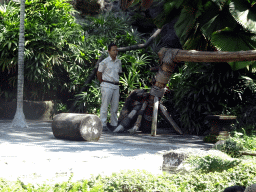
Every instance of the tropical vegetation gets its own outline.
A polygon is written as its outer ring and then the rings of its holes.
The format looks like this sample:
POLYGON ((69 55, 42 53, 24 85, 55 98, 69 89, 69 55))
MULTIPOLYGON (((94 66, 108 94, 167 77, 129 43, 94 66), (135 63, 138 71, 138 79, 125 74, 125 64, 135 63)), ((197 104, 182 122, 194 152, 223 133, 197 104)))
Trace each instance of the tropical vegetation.
MULTIPOLYGON (((180 116, 180 125, 191 133, 203 133, 205 125, 204 117, 208 114, 226 114, 238 115, 241 125, 244 125, 246 115, 244 111, 248 111, 248 105, 255 106, 252 102, 255 94, 255 61, 245 61, 243 62, 238 62, 220 63, 186 63, 182 68, 179 73, 173 75, 170 85, 173 89, 174 95, 173 100, 176 111, 180 116)), ((256 22, 255 1, 245 0, 213 0, 199 1, 195 0, 191 1, 185 0, 168 0, 166 1, 159 1, 163 3, 163 12, 155 18, 155 24, 160 28, 174 19, 178 19, 174 27, 183 49, 192 50, 190 49, 205 51, 231 51, 254 50, 256 46, 256 22)))
MULTIPOLYGON (((25 40, 25 84, 24 99, 31 100, 53 100, 57 101, 57 105, 64 109, 63 105, 69 105, 65 108, 68 109, 75 97, 79 97, 76 110, 81 112, 94 113, 99 113, 100 97, 99 83, 95 80, 89 86, 89 90, 82 93, 79 92, 85 81, 92 70, 97 60, 102 53, 106 53, 107 47, 110 41, 114 41, 121 46, 127 46, 145 42, 145 41, 137 31, 131 27, 129 18, 126 14, 116 15, 109 13, 99 15, 96 17, 86 16, 82 25, 76 24, 74 15, 76 12, 70 4, 63 0, 51 0, 44 2, 36 0, 26 0, 25 40)), ((1 55, 0 59, 1 73, 4 78, 1 88, 1 95, 5 100, 10 101, 16 98, 15 92, 17 77, 17 47, 19 23, 19 4, 11 1, 7 4, 1 6, 0 35, 0 45, 1 55)), ((122 86, 121 102, 124 101, 128 94, 135 88, 143 88, 147 89, 150 86, 148 78, 150 74, 148 69, 150 61, 154 59, 156 55, 147 52, 144 50, 139 50, 120 54, 123 64, 123 70, 124 74, 121 78, 121 88, 122 86)))
MULTIPOLYGON (((101 54, 106 54, 107 46, 110 41, 114 41, 122 47, 146 42, 145 35, 138 32, 131 24, 138 14, 131 18, 125 13, 102 13, 95 16, 83 15, 83 22, 77 24, 74 15, 79 13, 72 6, 64 0, 49 0, 45 1, 33 0, 26 0, 25 37, 25 76, 24 99, 29 100, 55 100, 56 112, 67 112, 76 98, 76 112, 99 114, 100 102, 100 86, 96 78, 89 84, 84 92, 80 91, 98 59, 101 54)), ((255 80, 255 61, 246 62, 216 63, 185 63, 174 73, 168 86, 172 94, 162 100, 167 103, 168 111, 174 113, 176 122, 189 133, 196 134, 203 134, 209 127, 204 119, 207 114, 228 114, 237 115, 240 127, 252 125, 250 129, 255 129, 255 123, 253 118, 247 118, 254 114, 253 108, 256 104, 254 99, 256 87, 255 80)), ((163 11, 155 18, 151 19, 159 29, 174 18, 178 19, 174 27, 183 49, 234 51, 255 49, 255 22, 254 1, 220 0, 194 1, 180 0, 157 1, 163 4, 163 11), (249 22, 244 21, 245 16, 249 22)), ((11 1, 0 7, 0 57, 1 77, 0 98, 9 101, 16 100, 17 64, 18 52, 17 48, 19 28, 19 3, 11 1)), ((131 91, 138 88, 149 89, 151 85, 150 81, 153 75, 149 70, 150 66, 155 66, 158 59, 156 51, 157 41, 152 46, 145 50, 139 50, 120 53, 118 57, 122 58, 123 73, 120 78, 121 88, 120 108, 131 91)), ((134 1, 135 5, 140 1, 134 1)))

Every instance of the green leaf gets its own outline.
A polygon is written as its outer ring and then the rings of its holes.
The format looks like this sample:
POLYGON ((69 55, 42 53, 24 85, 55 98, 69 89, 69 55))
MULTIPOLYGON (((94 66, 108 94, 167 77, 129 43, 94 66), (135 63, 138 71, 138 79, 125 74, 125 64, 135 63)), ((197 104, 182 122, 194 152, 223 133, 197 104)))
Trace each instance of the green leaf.
POLYGON ((241 69, 246 68, 251 65, 253 65, 251 64, 255 62, 252 61, 244 61, 240 62, 229 62, 230 65, 233 70, 237 70, 241 69))
POLYGON ((231 28, 235 28, 235 27, 237 24, 233 17, 230 14, 227 6, 222 10, 220 11, 218 6, 213 3, 211 5, 207 7, 207 8, 201 17, 199 21, 202 26, 201 29, 203 33, 206 37, 210 38, 213 32, 220 30, 221 30, 227 27, 231 28))
POLYGON ((8 49, 10 50, 12 42, 9 42, 8 45, 8 49))
POLYGON ((239 23, 246 29, 250 31, 255 33, 256 31, 256 12, 255 1, 254 1, 251 3, 245 0, 234 0, 230 3, 229 8, 231 14, 236 20, 239 23))
POLYGON ((213 2, 219 7, 220 11, 229 0, 212 0, 212 2, 213 2))
MULTIPOLYGON (((256 47, 255 35, 247 32, 235 30, 231 30, 230 28, 225 28, 227 29, 213 33, 212 38, 212 42, 213 44, 218 50, 223 51, 229 51, 254 50, 256 47)), ((233 70, 237 70, 245 68, 254 63, 253 61, 245 61, 241 62, 229 62, 230 65, 233 70)))
POLYGON ((186 3, 187 0, 174 0, 176 8, 178 9, 179 8, 186 3))
POLYGON ((175 30, 177 35, 180 40, 180 41, 183 46, 188 38, 188 35, 193 28, 195 23, 196 15, 196 14, 193 7, 186 6, 186 7, 182 9, 181 13, 178 20, 175 25, 175 30))
POLYGON ((213 33, 212 36, 212 42, 215 47, 220 51, 235 51, 248 50, 252 50, 256 48, 255 34, 253 34, 243 31, 236 29, 238 30, 234 30, 229 28, 225 28, 224 30, 218 31, 213 33))

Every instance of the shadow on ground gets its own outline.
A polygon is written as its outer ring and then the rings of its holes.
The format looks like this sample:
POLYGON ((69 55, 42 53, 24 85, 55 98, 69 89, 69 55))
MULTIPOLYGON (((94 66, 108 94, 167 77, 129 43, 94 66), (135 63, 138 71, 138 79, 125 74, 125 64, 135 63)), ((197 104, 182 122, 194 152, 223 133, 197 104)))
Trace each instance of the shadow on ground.
MULTIPOLYGON (((154 154, 159 151, 175 149, 182 147, 195 148, 202 148, 209 149, 213 144, 207 144, 202 141, 203 137, 190 135, 182 136, 173 134, 173 132, 168 129, 158 129, 157 136, 153 137, 149 134, 139 133, 135 135, 131 135, 128 133, 121 133, 103 132, 98 142, 73 141, 56 139, 52 132, 51 125, 52 121, 37 121, 27 120, 28 128, 21 129, 19 128, 11 128, 11 120, 0 120, 0 147, 8 146, 10 150, 5 149, 10 152, 12 151, 12 147, 18 149, 23 150, 21 147, 25 146, 30 147, 37 147, 35 151, 39 153, 42 152, 58 152, 81 153, 86 153, 93 156, 97 156, 101 155, 104 156, 113 155, 132 156, 136 156, 147 153, 154 154), (16 145, 20 146, 17 148, 16 145)), ((22 152, 17 150, 16 149, 16 153, 22 152)))

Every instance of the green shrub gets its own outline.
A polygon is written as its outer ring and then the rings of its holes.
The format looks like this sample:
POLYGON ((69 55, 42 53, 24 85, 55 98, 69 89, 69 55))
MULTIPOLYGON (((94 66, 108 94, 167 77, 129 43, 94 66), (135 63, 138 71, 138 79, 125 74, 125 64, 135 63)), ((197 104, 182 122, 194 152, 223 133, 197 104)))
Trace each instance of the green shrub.
POLYGON ((247 150, 256 151, 256 136, 255 138, 256 133, 251 133, 251 135, 247 135, 246 132, 247 129, 242 128, 243 133, 241 132, 235 131, 231 132, 232 140, 233 140, 240 145, 241 145, 247 150))
POLYGON ((228 107, 234 107, 241 101, 238 93, 233 88, 238 82, 239 72, 232 71, 229 65, 225 63, 191 63, 184 65, 182 72, 181 70, 179 76, 175 75, 173 79, 170 80, 171 87, 173 87, 174 95, 173 99, 174 107, 178 112, 180 116, 181 127, 185 128, 187 132, 195 134, 201 134, 208 128, 205 124, 204 118, 210 114, 222 114, 224 110, 228 107))
POLYGON ((209 156, 207 161, 198 159, 199 165, 201 161, 202 168, 208 171, 192 171, 184 175, 176 174, 170 174, 166 173, 157 175, 153 175, 146 171, 130 170, 114 173, 110 176, 103 177, 99 175, 96 177, 92 177, 88 180, 79 181, 74 183, 69 180, 66 182, 59 183, 54 185, 37 185, 37 186, 29 184, 26 185, 20 181, 15 182, 11 182, 0 179, 0 190, 3 191, 58 191, 107 191, 124 191, 128 192, 135 191, 151 192, 156 191, 168 191, 172 192, 183 191, 199 192, 203 191, 210 192, 217 192, 222 191, 227 187, 235 185, 248 186, 256 182, 256 166, 255 162, 247 161, 236 164, 239 162, 223 160, 214 157, 210 158, 209 156), (216 166, 219 165, 223 165, 226 170, 214 171, 214 168, 221 169, 216 166), (213 171, 209 171, 211 168, 213 171))
MULTIPOLYGON (((24 71, 25 79, 25 92, 27 92, 28 99, 34 99, 30 97, 30 90, 37 91, 37 99, 40 100, 47 95, 49 97, 53 98, 57 91, 60 90, 67 89, 67 83, 69 83, 69 77, 68 73, 72 70, 71 66, 76 65, 82 65, 84 60, 78 47, 81 41, 82 33, 82 29, 75 21, 74 17, 71 15, 74 11, 71 5, 64 0, 51 0, 44 2, 37 0, 27 0, 26 3, 25 34, 25 67, 24 71)), ((0 17, 0 66, 3 71, 7 70, 17 75, 17 73, 15 69, 17 65, 17 47, 19 28, 19 3, 15 3, 11 1, 6 5, 1 6, 0 17)), ((10 85, 13 85, 14 90, 16 86, 17 76, 14 77, 8 80, 10 85)))
POLYGON ((219 150, 224 152, 231 156, 232 157, 236 157, 234 158, 241 157, 241 151, 245 150, 244 149, 243 145, 242 144, 237 142, 231 138, 228 138, 230 139, 225 140, 224 144, 219 146, 219 150))
POLYGON ((235 159, 228 159, 221 157, 213 155, 206 155, 208 156, 198 157, 191 157, 186 161, 188 162, 194 166, 196 166, 196 170, 199 170, 205 173, 214 172, 222 172, 231 168, 238 165, 240 162, 241 164, 241 160, 235 159))

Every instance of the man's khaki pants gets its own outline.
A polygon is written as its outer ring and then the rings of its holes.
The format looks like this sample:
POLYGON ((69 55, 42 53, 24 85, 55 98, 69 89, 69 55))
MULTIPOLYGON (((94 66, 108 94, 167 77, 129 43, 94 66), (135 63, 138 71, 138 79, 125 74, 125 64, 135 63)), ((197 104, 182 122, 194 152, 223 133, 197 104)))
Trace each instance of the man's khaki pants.
POLYGON ((110 110, 111 114, 111 118, 110 121, 111 121, 110 125, 113 126, 117 126, 118 122, 117 116, 119 100, 119 87, 118 89, 114 89, 103 87, 101 87, 102 98, 102 102, 100 112, 100 118, 103 126, 107 126, 107 120, 108 108, 109 104, 111 104, 111 108, 110 110))

